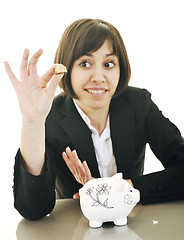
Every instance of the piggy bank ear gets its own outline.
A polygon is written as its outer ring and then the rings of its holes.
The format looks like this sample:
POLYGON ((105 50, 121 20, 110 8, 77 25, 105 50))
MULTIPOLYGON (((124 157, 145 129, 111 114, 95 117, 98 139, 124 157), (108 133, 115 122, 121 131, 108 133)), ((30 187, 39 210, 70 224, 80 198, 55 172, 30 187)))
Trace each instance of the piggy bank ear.
POLYGON ((123 173, 117 173, 111 177, 114 179, 118 179, 117 180, 123 179, 123 173))

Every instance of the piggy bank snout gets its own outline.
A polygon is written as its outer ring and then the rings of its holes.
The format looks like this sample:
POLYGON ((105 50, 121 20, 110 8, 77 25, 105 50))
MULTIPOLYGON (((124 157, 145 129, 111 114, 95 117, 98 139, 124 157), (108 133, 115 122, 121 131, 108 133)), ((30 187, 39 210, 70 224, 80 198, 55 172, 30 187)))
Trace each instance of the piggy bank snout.
POLYGON ((135 189, 133 191, 134 204, 137 204, 140 200, 140 194, 139 190, 135 189))
POLYGON ((140 194, 139 190, 135 189, 131 187, 130 188, 128 183, 127 185, 127 183, 124 179, 123 181, 121 180, 122 181, 117 181, 116 183, 116 187, 115 187, 117 192, 120 192, 125 194, 129 193, 131 195, 133 199, 133 203, 136 204, 140 201, 140 194), (127 188, 128 186, 128 190, 127 188))

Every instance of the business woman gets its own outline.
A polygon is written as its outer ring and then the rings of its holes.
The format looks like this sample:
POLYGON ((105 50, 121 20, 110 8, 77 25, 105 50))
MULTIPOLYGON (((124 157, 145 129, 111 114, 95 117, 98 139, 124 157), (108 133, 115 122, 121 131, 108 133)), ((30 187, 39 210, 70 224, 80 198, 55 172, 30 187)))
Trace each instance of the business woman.
POLYGON ((93 178, 102 177, 109 177, 118 172, 122 172, 125 179, 134 187, 140 190, 142 203, 160 202, 180 199, 184 199, 184 142, 179 131, 176 126, 163 116, 161 112, 151 99, 151 94, 146 90, 128 86, 130 78, 130 65, 124 44, 120 34, 114 26, 101 20, 89 19, 82 19, 74 22, 66 29, 61 40, 55 56, 55 64, 40 78, 37 73, 37 62, 42 53, 41 49, 33 55, 28 63, 29 51, 25 49, 21 64, 21 81, 17 80, 8 63, 5 63, 6 70, 17 94, 22 114, 22 127, 21 144, 15 159, 14 188, 15 208, 27 219, 38 219, 51 212, 55 204, 55 198, 65 198, 78 197, 78 191, 81 186, 93 178), (145 147, 148 142, 154 153, 166 169, 159 172, 143 175, 145 147), (62 62, 68 70, 68 74, 55 74, 55 70, 62 62), (63 90, 61 94, 54 98, 54 94, 58 83, 63 90))

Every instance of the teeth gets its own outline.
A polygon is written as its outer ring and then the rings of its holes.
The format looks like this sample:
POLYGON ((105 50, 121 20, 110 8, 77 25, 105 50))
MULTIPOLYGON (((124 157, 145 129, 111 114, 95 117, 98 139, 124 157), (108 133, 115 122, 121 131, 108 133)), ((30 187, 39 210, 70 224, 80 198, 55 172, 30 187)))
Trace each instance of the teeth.
POLYGON ((96 90, 88 89, 88 92, 96 94, 99 94, 105 92, 105 90, 96 90))

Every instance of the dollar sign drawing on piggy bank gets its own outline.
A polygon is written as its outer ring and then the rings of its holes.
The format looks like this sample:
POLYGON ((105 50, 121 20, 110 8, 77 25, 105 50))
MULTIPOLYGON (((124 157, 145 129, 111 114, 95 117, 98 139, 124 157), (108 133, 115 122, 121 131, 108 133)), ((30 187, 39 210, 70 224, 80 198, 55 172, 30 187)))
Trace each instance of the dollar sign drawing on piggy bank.
POLYGON ((101 227, 103 222, 109 222, 113 221, 115 225, 120 226, 127 224, 127 217, 134 207, 140 200, 140 194, 139 190, 133 188, 127 181, 123 179, 123 173, 118 173, 113 176, 105 178, 99 178, 91 180, 84 185, 79 191, 80 199, 80 203, 81 209, 84 215, 89 221, 90 227, 95 228, 101 227))

